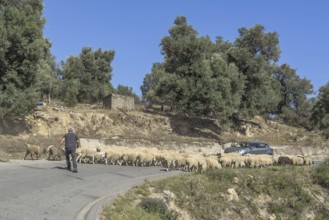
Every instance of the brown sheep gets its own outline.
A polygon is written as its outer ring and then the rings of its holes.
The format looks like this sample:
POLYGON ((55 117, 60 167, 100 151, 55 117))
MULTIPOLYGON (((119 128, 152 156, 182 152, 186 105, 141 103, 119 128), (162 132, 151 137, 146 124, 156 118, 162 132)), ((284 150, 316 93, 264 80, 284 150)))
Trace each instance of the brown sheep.
POLYGON ((278 165, 285 165, 289 164, 287 165, 292 165, 293 163, 292 159, 287 156, 279 156, 278 161, 278 165))
POLYGON ((51 145, 47 148, 47 152, 48 156, 47 159, 49 160, 53 159, 51 160, 61 160, 61 157, 64 156, 64 150, 57 147, 53 145, 51 145))
POLYGON ((24 157, 24 161, 29 154, 30 154, 32 160, 34 160, 33 155, 35 155, 37 160, 38 159, 39 159, 41 155, 42 151, 42 148, 39 146, 31 144, 25 144, 26 149, 26 153, 24 157))

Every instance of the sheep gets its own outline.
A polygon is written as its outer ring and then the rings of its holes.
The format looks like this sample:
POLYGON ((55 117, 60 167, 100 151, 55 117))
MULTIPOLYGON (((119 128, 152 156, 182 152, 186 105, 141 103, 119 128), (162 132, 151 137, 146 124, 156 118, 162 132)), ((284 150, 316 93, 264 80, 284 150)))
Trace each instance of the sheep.
POLYGON ((49 145, 46 150, 47 159, 49 156, 50 149, 55 145, 49 145))
POLYGON ((107 162, 106 157, 107 157, 105 152, 96 152, 93 156, 94 164, 95 162, 99 163, 100 161, 106 164, 107 164, 107 162))
POLYGON ((210 169, 220 169, 222 168, 220 163, 219 162, 217 158, 217 156, 209 156, 205 157, 205 159, 207 164, 207 168, 210 169))
POLYGON ((163 152, 160 158, 161 162, 161 165, 166 168, 167 171, 172 170, 176 169, 175 168, 175 159, 174 154, 170 153, 172 152, 164 151, 166 152, 163 152))
POLYGON ((302 157, 298 156, 290 156, 291 161, 292 159, 292 164, 297 166, 300 165, 300 166, 304 165, 304 161, 302 157))
POLYGON ((29 154, 30 154, 32 160, 34 160, 33 155, 36 155, 36 159, 39 159, 41 155, 43 149, 39 146, 31 144, 26 143, 25 145, 26 149, 26 153, 24 157, 24 161, 29 154))
MULTIPOLYGON (((162 156, 158 157, 160 158, 159 163, 164 167, 171 170, 177 169, 185 167, 186 163, 186 159, 188 156, 188 154, 186 153, 177 153, 176 151, 170 150, 163 150, 158 154, 162 156)), ((157 155, 156 153, 155 156, 157 155)))
POLYGON ((313 162, 312 159, 312 157, 310 156, 304 156, 303 159, 304 164, 303 162, 303 164, 307 166, 311 166, 313 162))
POLYGON ((202 173, 206 171, 207 171, 208 167, 208 165, 204 157, 202 156, 203 157, 199 157, 198 162, 198 166, 197 171, 198 173, 202 173))
POLYGON ((94 150, 87 148, 78 148, 76 152, 77 156, 77 163, 78 161, 80 164, 83 159, 85 163, 86 161, 84 160, 89 158, 94 165, 95 161, 95 156, 96 158, 98 151, 97 153, 97 148, 94 150))
POLYGON ((180 169, 182 168, 184 169, 186 163, 186 159, 188 155, 187 153, 178 153, 177 155, 177 153, 173 155, 174 157, 174 166, 176 169, 180 169))
POLYGON ((172 157, 171 153, 167 150, 160 150, 158 154, 156 154, 155 161, 155 165, 158 166, 166 167, 168 164, 168 157, 172 157))
POLYGON ((244 159, 245 159, 241 154, 237 153, 225 153, 219 157, 219 163, 220 163, 222 167, 233 167, 237 168, 239 167, 243 167, 245 166, 244 159))
POLYGON ((116 162, 111 159, 112 155, 114 155, 114 151, 111 149, 106 149, 105 152, 105 164, 109 164, 109 161, 113 166, 115 163, 116 162))
POLYGON ((196 154, 191 154, 193 155, 188 155, 188 157, 186 159, 185 171, 192 172, 192 171, 197 172, 202 172, 206 170, 207 169, 207 165, 205 160, 203 156, 204 155, 196 154))
POLYGON ((113 149, 106 149, 105 152, 105 156, 106 164, 110 164, 109 163, 113 165, 117 164, 121 166, 123 161, 123 153, 120 152, 120 150, 119 148, 119 152, 118 152, 113 149))
POLYGON ((298 164, 295 165, 300 165, 311 166, 312 164, 312 158, 311 156, 307 156, 297 155, 298 158, 301 158, 299 159, 298 160, 298 164))
POLYGON ((274 157, 269 155, 250 155, 246 157, 246 162, 248 166, 249 167, 254 168, 261 167, 272 166, 274 163, 274 157))
POLYGON ((232 160, 232 167, 237 168, 245 168, 246 166, 246 157, 242 156, 234 156, 232 160))
POLYGON ((292 165, 293 163, 290 157, 286 156, 279 156, 278 161, 278 165, 292 165))
POLYGON ((52 159, 53 160, 61 160, 61 158, 64 154, 64 153, 63 149, 61 149, 53 145, 50 145, 47 149, 47 158, 48 160, 52 159))
POLYGON ((93 163, 97 162, 98 164, 100 161, 105 163, 106 164, 107 164, 106 155, 106 153, 102 151, 102 150, 98 145, 96 148, 96 153, 94 153, 91 157, 93 161, 93 163))
POLYGON ((144 166, 149 166, 153 164, 155 164, 155 155, 151 152, 143 151, 139 153, 138 154, 136 160, 135 165, 144 166))
POLYGON ((226 156, 222 156, 219 158, 219 162, 223 168, 228 167, 232 167, 232 161, 234 161, 233 157, 226 156))
POLYGON ((125 164, 128 165, 136 166, 137 161, 138 159, 139 153, 132 149, 131 150, 127 150, 127 151, 123 153, 123 159, 125 164))

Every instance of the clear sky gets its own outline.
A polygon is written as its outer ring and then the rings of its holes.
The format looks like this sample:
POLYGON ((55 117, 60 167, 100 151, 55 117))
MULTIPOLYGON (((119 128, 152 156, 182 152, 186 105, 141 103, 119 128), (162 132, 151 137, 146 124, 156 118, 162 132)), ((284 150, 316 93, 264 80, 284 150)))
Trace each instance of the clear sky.
POLYGON ((95 51, 99 48, 106 50, 114 50, 116 54, 112 63, 113 75, 111 82, 115 88, 119 84, 131 87, 136 94, 141 95, 140 87, 146 74, 151 72, 152 63, 164 61, 159 44, 162 38, 169 35, 168 30, 172 26, 176 16, 185 16, 188 23, 198 32, 199 36, 208 36, 214 41, 216 36, 221 36, 227 41, 233 42, 238 36, 238 28, 243 27, 251 28, 256 24, 264 25, 266 32, 277 32, 279 36, 281 52, 279 64, 286 63, 296 70, 299 76, 310 80, 314 87, 315 91, 329 82, 329 0, 220 0, 70 0, 44 0, 44 16, 47 21, 43 34, 53 43, 51 51, 57 62, 64 61, 71 55, 80 55, 82 47, 92 47, 95 51))

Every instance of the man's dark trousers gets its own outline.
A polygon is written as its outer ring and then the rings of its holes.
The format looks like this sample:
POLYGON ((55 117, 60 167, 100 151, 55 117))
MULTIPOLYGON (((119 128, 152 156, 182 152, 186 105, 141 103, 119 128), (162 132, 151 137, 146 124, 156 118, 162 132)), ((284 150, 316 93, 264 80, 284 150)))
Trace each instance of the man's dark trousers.
POLYGON ((70 155, 72 156, 73 171, 77 171, 76 153, 76 150, 74 149, 65 149, 65 153, 67 166, 67 169, 71 170, 70 155))

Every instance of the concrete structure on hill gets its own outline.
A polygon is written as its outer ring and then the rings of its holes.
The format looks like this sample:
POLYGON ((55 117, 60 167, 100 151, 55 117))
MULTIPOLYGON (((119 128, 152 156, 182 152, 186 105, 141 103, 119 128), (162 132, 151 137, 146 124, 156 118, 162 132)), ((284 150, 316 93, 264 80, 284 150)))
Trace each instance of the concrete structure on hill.
POLYGON ((105 108, 114 109, 119 109, 127 111, 132 110, 134 110, 135 106, 134 105, 134 97, 129 96, 125 96, 116 94, 109 94, 108 96, 104 97, 103 101, 103 105, 105 108))

